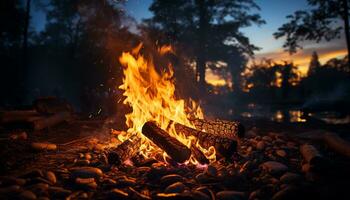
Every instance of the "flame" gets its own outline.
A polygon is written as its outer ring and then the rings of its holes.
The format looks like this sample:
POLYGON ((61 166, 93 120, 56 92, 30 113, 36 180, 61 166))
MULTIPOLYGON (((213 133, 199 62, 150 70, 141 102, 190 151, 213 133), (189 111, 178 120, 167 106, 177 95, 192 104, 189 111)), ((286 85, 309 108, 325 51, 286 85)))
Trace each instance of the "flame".
MULTIPOLYGON (((168 70, 158 73, 151 59, 147 59, 139 52, 142 48, 142 43, 130 52, 123 52, 119 60, 124 67, 123 72, 124 73, 123 84, 118 87, 124 91, 123 95, 126 97, 123 103, 128 105, 132 108, 132 112, 126 115, 126 124, 128 127, 128 131, 118 135, 118 139, 123 142, 129 138, 133 133, 137 133, 141 138, 142 144, 139 152, 147 158, 152 157, 159 153, 167 156, 163 151, 144 136, 141 132, 143 125, 148 121, 155 121, 160 127, 168 132, 172 136, 188 147, 195 145, 202 150, 209 160, 215 159, 215 150, 213 146, 207 149, 201 147, 195 137, 187 137, 184 135, 176 133, 174 126, 172 121, 194 128, 194 126, 188 119, 190 115, 199 118, 203 118, 203 114, 201 108, 191 99, 189 105, 186 104, 184 99, 175 99, 175 86, 173 80, 173 76, 174 72, 170 63, 168 66, 168 70)), ((158 53, 162 55, 173 52, 171 45, 158 48, 158 53)), ((199 164, 192 156, 186 163, 199 164)))

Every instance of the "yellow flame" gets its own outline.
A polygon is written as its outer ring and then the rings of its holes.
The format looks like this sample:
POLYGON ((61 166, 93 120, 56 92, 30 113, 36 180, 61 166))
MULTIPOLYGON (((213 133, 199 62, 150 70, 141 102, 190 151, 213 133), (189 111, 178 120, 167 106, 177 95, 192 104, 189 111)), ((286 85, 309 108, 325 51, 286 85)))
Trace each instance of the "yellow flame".
MULTIPOLYGON (((139 53, 142 48, 142 43, 130 52, 123 52, 119 60, 124 67, 123 72, 124 73, 123 84, 118 87, 124 91, 123 95, 126 97, 123 103, 128 105, 132 108, 132 112, 126 115, 126 124, 129 128, 127 132, 118 135, 119 140, 124 141, 130 137, 133 133, 137 133, 141 138, 142 144, 140 148, 140 153, 147 157, 153 157, 158 153, 165 153, 145 137, 141 133, 143 125, 148 121, 155 121, 160 127, 168 132, 172 136, 188 147, 193 144, 200 148, 209 159, 215 159, 215 149, 212 147, 208 149, 201 148, 195 137, 187 137, 184 135, 176 133, 175 129, 171 122, 172 121, 194 128, 194 126, 188 119, 190 114, 195 117, 199 118, 203 118, 203 114, 201 109, 193 100, 188 107, 184 100, 175 98, 175 86, 173 82, 173 69, 169 64, 169 70, 158 73, 151 59, 147 59, 139 53)), ((171 46, 166 46, 158 49, 159 54, 163 55, 168 52, 172 52, 171 46)), ((187 162, 194 164, 198 163, 192 156, 187 162)))

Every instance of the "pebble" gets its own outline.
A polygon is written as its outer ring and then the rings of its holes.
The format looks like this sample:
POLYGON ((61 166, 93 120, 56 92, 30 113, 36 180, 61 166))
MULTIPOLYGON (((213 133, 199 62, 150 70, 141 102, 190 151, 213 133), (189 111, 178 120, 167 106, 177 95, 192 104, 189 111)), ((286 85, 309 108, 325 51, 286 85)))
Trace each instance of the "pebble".
POLYGON ((127 199, 129 197, 128 193, 125 192, 125 191, 115 188, 116 189, 112 189, 109 193, 110 198, 113 199, 127 199))
POLYGON ((279 191, 273 195, 272 200, 278 200, 295 199, 303 199, 299 197, 298 196, 297 188, 294 186, 288 186, 283 189, 279 191))
POLYGON ((194 191, 193 190, 192 195, 195 200, 210 200, 211 198, 206 194, 200 191, 194 191))
POLYGON ((0 177, 0 181, 2 186, 17 185, 21 186, 25 184, 26 182, 26 180, 22 178, 18 178, 9 176, 2 176, 4 177, 0 177))
POLYGON ((36 183, 38 184, 31 185, 29 188, 29 189, 37 194, 43 194, 47 193, 49 186, 48 184, 44 183, 36 183))
POLYGON ((91 167, 75 167, 71 169, 70 169, 73 178, 78 178, 76 177, 83 178, 95 178, 97 179, 103 176, 103 172, 99 168, 91 167))
POLYGON ((285 173, 285 174, 280 177, 281 184, 282 183, 288 184, 295 183, 301 180, 302 177, 299 175, 294 173, 288 172, 285 173))
POLYGON ((273 139, 269 136, 264 136, 263 135, 262 140, 271 142, 272 140, 273 139))
POLYGON ((21 187, 17 185, 13 185, 11 186, 0 188, 0 194, 4 194, 13 193, 19 192, 21 189, 21 187))
POLYGON ((244 194, 243 192, 235 191, 221 191, 216 194, 216 198, 219 200, 240 200, 244 199, 244 194))
POLYGON ((22 178, 32 178, 39 177, 43 177, 44 175, 42 171, 43 170, 38 169, 35 169, 31 170, 27 172, 20 176, 22 178))
POLYGON ((38 142, 33 142, 31 145, 32 149, 36 151, 53 151, 57 150, 57 145, 55 144, 43 142, 44 143, 38 142))
POLYGON ((268 161, 261 164, 262 169, 263 169, 270 173, 271 174, 276 175, 281 174, 287 171, 288 169, 289 168, 285 165, 279 162, 273 161, 268 161))
POLYGON ((184 191, 186 186, 181 182, 177 182, 175 183, 174 183, 170 185, 165 189, 165 193, 180 193, 184 191))
POLYGON ((59 198, 64 198, 71 194, 73 192, 70 190, 68 190, 61 187, 49 187, 48 191, 50 191, 48 192, 54 196, 52 197, 59 198))
POLYGON ((19 199, 26 200, 33 200, 37 199, 37 196, 32 192, 28 190, 25 190, 18 194, 19 199))
POLYGON ((166 175, 161 178, 160 181, 161 184, 167 186, 176 182, 181 182, 185 181, 185 178, 180 175, 176 174, 168 174, 170 175, 166 175))
POLYGON ((286 151, 279 149, 280 150, 276 150, 276 154, 281 157, 283 157, 283 158, 287 156, 287 155, 286 151))
POLYGON ((81 187, 85 189, 96 189, 98 185, 96 184, 98 183, 96 183, 94 178, 76 178, 75 181, 76 184, 81 187))
POLYGON ((85 159, 78 159, 80 160, 76 160, 74 164, 77 166, 86 166, 90 165, 90 161, 85 159))
POLYGON ((52 184, 54 184, 52 185, 56 184, 57 180, 55 173, 54 173, 51 171, 47 171, 45 174, 46 179, 52 184))
POLYGON ((213 177, 217 176, 218 171, 214 166, 210 165, 207 167, 206 173, 210 176, 215 176, 213 177))
POLYGON ((256 146, 257 149, 260 150, 264 150, 265 148, 265 142, 263 141, 259 141, 256 146))

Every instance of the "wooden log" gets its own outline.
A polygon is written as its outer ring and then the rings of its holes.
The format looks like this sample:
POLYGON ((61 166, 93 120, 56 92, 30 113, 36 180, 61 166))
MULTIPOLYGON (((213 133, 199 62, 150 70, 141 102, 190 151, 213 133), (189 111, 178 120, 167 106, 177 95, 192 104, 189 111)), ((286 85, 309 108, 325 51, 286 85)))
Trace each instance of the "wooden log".
POLYGON ((234 140, 228 138, 217 136, 219 135, 204 132, 185 126, 181 124, 176 123, 174 124, 176 132, 180 134, 184 134, 186 136, 195 136, 202 147, 207 149, 211 146, 213 146, 218 154, 226 158, 228 158, 232 156, 235 151, 236 153, 237 147, 237 142, 234 140))
POLYGON ((5 111, 0 113, 0 123, 9 123, 19 121, 24 121, 32 117, 38 117, 39 115, 39 113, 35 110, 15 110, 11 111, 5 111))
POLYGON ((129 159, 130 159, 135 156, 139 153, 139 149, 141 145, 141 138, 135 134, 121 144, 114 148, 111 148, 106 151, 107 156, 109 163, 114 164, 120 165, 120 164, 129 159))
POLYGON ((33 121, 32 120, 32 125, 31 125, 33 130, 41 130, 43 129, 52 127, 66 121, 70 120, 70 113, 64 112, 60 113, 57 113, 46 117, 42 117, 33 121))
POLYGON ((296 136, 302 139, 306 139, 311 140, 318 142, 320 142, 326 145, 331 149, 336 152, 344 156, 349 157, 350 157, 350 142, 345 140, 340 137, 335 133, 323 130, 314 130, 316 131, 311 131, 302 133, 296 136))
POLYGON ((167 132, 158 127, 154 122, 147 122, 143 125, 142 130, 142 134, 152 141, 154 143, 163 150, 175 161, 180 163, 184 162, 190 158, 191 153, 190 149, 183 144, 175 138, 170 136, 167 132))
POLYGON ((237 140, 240 138, 244 137, 245 131, 244 126, 239 122, 233 121, 229 121, 217 119, 216 120, 198 119, 190 119, 191 123, 196 127, 196 129, 201 131, 216 135, 233 140, 237 140))
POLYGON ((300 146, 300 152, 303 157, 305 161, 311 165, 316 165, 321 162, 323 161, 323 157, 317 149, 312 145, 308 144, 305 144, 300 146))
POLYGON ((65 112, 69 112, 69 113, 73 112, 73 108, 72 107, 67 101, 63 99, 59 99, 55 97, 49 97, 51 96, 47 97, 42 97, 37 99, 33 102, 33 106, 39 113, 46 114, 52 114, 65 112))
POLYGON ((204 153, 197 147, 195 145, 191 145, 191 150, 192 154, 197 161, 201 164, 203 165, 205 164, 209 164, 209 160, 205 157, 204 153))

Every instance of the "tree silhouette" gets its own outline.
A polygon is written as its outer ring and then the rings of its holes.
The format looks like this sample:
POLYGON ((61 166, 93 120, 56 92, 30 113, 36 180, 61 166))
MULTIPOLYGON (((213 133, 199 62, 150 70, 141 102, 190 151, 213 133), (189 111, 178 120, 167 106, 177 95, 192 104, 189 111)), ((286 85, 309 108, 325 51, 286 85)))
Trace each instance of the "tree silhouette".
POLYGON ((196 77, 202 89, 205 84, 205 73, 208 61, 216 62, 225 57, 226 61, 229 53, 224 51, 228 48, 233 48, 238 49, 240 53, 245 53, 252 55, 254 50, 259 49, 250 43, 249 39, 238 29, 256 24, 263 24, 264 22, 258 14, 252 13, 251 9, 260 9, 253 0, 223 0, 219 1, 209 0, 197 0, 193 1, 181 0, 177 1, 167 0, 154 0, 149 9, 154 13, 153 18, 145 21, 148 26, 159 29, 167 36, 164 41, 176 45, 180 44, 188 47, 182 51, 187 51, 189 56, 196 64, 196 77))
POLYGON ((319 61, 319 58, 317 52, 313 52, 313 54, 312 54, 309 66, 308 72, 308 76, 309 76, 315 73, 315 72, 321 65, 319 61))
POLYGON ((307 40, 312 40, 319 42, 322 40, 330 41, 330 40, 341 37, 340 36, 342 28, 345 33, 346 42, 348 50, 348 57, 350 53, 349 7, 349 0, 307 0, 308 4, 313 8, 309 10, 303 10, 297 11, 292 15, 286 16, 290 21, 282 25, 274 34, 275 38, 286 37, 286 40, 284 46, 286 48, 292 53, 296 52, 297 48, 302 48, 298 43, 307 40), (343 21, 343 25, 339 24, 339 20, 343 21))

